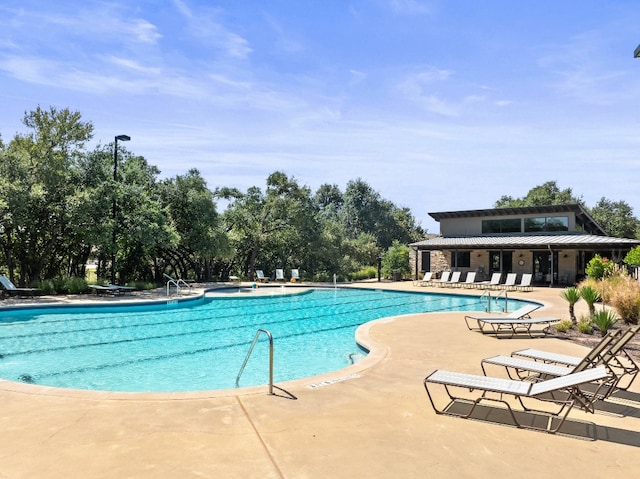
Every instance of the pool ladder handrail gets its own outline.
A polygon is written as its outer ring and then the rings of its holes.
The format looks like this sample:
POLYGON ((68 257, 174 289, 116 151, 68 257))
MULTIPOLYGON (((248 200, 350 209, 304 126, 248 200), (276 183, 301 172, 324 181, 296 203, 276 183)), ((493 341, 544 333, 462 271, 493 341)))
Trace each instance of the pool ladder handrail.
POLYGON ((187 287, 188 287, 190 292, 191 286, 191 285, 185 281, 181 279, 175 279, 163 272, 163 276, 168 279, 168 280, 166 284, 166 295, 170 297, 170 288, 171 284, 175 285, 177 294, 180 295, 181 290, 180 283, 182 283, 187 287))
POLYGON ((256 344, 262 332, 268 336, 269 344, 269 394, 273 396, 273 339, 272 334, 268 330, 260 328, 257 332, 250 347, 248 352, 237 376, 236 381, 236 387, 239 387, 240 378, 246 366, 256 344))
MULTIPOLYGON (((509 311, 508 310, 508 291, 505 287, 503 290, 493 297, 493 301, 494 301, 496 305, 499 305, 499 301, 498 301, 501 296, 504 296, 504 307, 500 308, 505 312, 509 311)), ((487 299, 487 305, 485 311, 489 313, 491 312, 491 301, 492 299, 490 289, 486 289, 482 294, 479 299, 481 304, 485 296, 487 299)))

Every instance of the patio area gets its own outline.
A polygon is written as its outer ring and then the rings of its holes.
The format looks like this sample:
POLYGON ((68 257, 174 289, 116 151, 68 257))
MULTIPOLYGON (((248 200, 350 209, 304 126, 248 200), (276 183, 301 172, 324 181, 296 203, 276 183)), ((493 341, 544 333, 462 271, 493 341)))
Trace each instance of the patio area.
MULTIPOLYGON (((7 478, 192 478, 212 477, 247 478, 322 478, 326 477, 421 478, 425 477, 486 478, 516 476, 520 478, 558 477, 629 477, 640 469, 640 386, 636 382, 629 391, 599 405, 594 415, 573 409, 561 434, 553 435, 518 429, 504 423, 499 410, 489 410, 482 420, 465 420, 434 414, 421 381, 436 368, 481 374, 480 362, 483 358, 529 347, 582 356, 588 349, 576 342, 552 338, 499 339, 467 330, 462 313, 433 313, 383 319, 359 328, 358 339, 372 351, 367 359, 338 372, 277 385, 276 395, 268 395, 268 386, 239 390, 165 394, 133 394, 61 390, 0 380, 0 427, 5 432, 0 451, 0 477, 7 478)), ((537 314, 568 318, 568 307, 556 288, 534 288, 533 292, 512 295, 546 304, 537 314)), ((407 282, 357 284, 361 287, 430 291, 407 282)), ((133 299, 125 297, 102 299, 109 302, 133 299)))

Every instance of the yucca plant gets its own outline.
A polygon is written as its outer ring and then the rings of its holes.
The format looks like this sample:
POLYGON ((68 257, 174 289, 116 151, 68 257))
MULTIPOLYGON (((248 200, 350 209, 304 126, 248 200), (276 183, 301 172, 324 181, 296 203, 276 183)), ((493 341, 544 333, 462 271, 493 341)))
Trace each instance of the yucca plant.
POLYGON ((607 332, 619 319, 615 312, 611 310, 603 310, 593 314, 591 320, 594 325, 600 330, 601 336, 605 336, 607 332))
POLYGON ((601 296, 598 290, 590 286, 582 286, 579 290, 580 295, 583 300, 588 304, 590 317, 595 314, 595 303, 600 300, 601 296))
POLYGON ((570 287, 562 291, 561 296, 563 298, 569 303, 569 312, 572 325, 577 325, 577 320, 575 314, 575 304, 579 301, 581 297, 581 291, 574 287, 570 287))

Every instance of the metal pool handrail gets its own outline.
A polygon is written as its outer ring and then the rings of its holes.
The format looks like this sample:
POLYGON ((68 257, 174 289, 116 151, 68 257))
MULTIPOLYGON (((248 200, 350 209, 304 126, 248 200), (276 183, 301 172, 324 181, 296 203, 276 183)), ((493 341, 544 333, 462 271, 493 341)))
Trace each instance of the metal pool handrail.
POLYGON ((269 394, 273 395, 273 339, 272 335, 268 330, 262 329, 258 329, 253 341, 242 365, 236 379, 236 387, 239 387, 239 381, 242 374, 249 359, 258 340, 261 333, 263 333, 267 335, 269 342, 269 394))

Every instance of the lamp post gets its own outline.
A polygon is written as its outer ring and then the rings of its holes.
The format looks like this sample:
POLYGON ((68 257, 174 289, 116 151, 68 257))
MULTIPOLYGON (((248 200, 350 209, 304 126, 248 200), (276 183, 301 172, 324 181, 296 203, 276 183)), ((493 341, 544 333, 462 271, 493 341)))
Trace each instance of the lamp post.
MULTIPOLYGON (((112 208, 112 218, 113 222, 112 235, 112 244, 111 267, 111 284, 115 284, 116 249, 117 214, 116 192, 114 188, 112 208)), ((118 163, 117 161, 118 141, 129 141, 131 138, 127 135, 115 135, 113 159, 114 159, 113 168, 113 177, 114 183, 117 182, 117 167, 118 163)))

